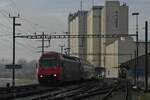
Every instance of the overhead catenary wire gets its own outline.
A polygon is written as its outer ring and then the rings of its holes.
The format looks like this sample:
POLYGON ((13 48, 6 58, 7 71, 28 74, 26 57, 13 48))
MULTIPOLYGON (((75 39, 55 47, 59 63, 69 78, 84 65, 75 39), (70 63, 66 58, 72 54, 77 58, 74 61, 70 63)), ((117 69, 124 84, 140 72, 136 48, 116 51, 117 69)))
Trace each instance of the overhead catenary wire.
MULTIPOLYGON (((24 46, 29 49, 30 49, 30 51, 33 46, 31 46, 29 43, 27 47, 27 45, 25 45, 21 43, 20 44, 17 40, 16 42, 18 44, 24 46), (30 48, 28 47, 29 46, 32 47, 30 48)), ((11 36, 13 34, 0 34, 1 37, 7 36, 11 36)), ((0 23, 0 25, 2 25, 7 28, 8 28, 8 27, 0 23)), ((4 32, 0 31, 2 33, 6 33, 8 32, 4 32)), ((35 48, 33 49, 32 50, 33 52, 35 48)), ((9 31, 9 33, 10 33, 10 32, 9 31)), ((9 40, 9 39, 8 38, 8 40, 9 40)), ((5 42, 6 42, 6 41, 5 40, 5 42)), ((8 41, 7 40, 7 42, 8 42, 8 41)))
MULTIPOLYGON (((34 47, 28 44, 28 45, 21 43, 18 41, 16 41, 17 44, 25 48, 31 49, 29 50, 34 51, 36 50, 36 47, 34 47)), ((28 49, 26 49, 26 50, 27 50, 28 49)))
MULTIPOLYGON (((22 41, 19 42, 17 39, 16 43, 21 46, 21 45, 24 46, 24 48, 27 48, 30 49, 31 51, 35 51, 36 47, 33 47, 32 45, 28 44, 28 45, 26 45, 22 43, 27 43, 25 41, 22 42, 22 41), (31 47, 29 48, 29 47, 31 47), (32 48, 32 49, 31 49, 32 48)), ((0 35, 1 36, 3 37, 7 35, 8 37, 4 39, 4 38, 2 38, 0 40, 4 41, 4 43, 12 42, 12 41, 10 41, 11 40, 10 35, 12 37, 12 34, 2 34, 2 35, 0 35)))
MULTIPOLYGON (((35 31, 38 32, 42 32, 38 29, 45 28, 44 26, 39 25, 39 24, 32 21, 25 17, 22 12, 20 8, 19 8, 14 0, 7 0, 10 1, 11 5, 13 5, 13 7, 15 7, 18 13, 19 12, 21 15, 20 19, 26 22, 28 22, 26 23, 30 25, 31 28, 32 26, 32 30, 33 28, 35 33, 35 31)), ((31 32, 29 31, 30 30, 28 26, 28 29, 24 30, 23 31, 29 30, 28 31, 30 32, 27 33, 31 32)), ((10 14, 6 11, 5 12, 6 14, 10 14)), ((22 30, 17 29, 20 31, 18 32, 22 32, 22 30)), ((26 26, 26 28, 27 28, 27 27, 26 26)), ((23 28, 22 27, 22 29, 23 29, 23 28)))
POLYGON ((6 28, 6 29, 10 29, 13 28, 4 24, 0 23, 0 25, 6 28))
MULTIPOLYGON (((5 19, 8 20, 9 24, 5 25, 5 24, 0 24, 3 25, 5 28, 10 29, 13 27, 11 26, 12 22, 9 20, 9 13, 6 10, 0 9, 0 14, 3 15, 5 19), (3 12, 5 12, 5 14, 3 12), (2 12, 2 11, 4 11, 2 12), (5 14, 7 14, 5 15, 5 14)), ((18 29, 19 32, 22 32, 22 30, 18 29)))
MULTIPOLYGON (((4 16, 4 18, 8 20, 9 24, 13 24, 12 23, 8 18, 9 13, 5 10, 1 9, 0 10, 0 14, 4 16)), ((0 25, 4 27, 4 28, 8 30, 9 28, 9 30, 13 27, 5 25, 1 23, 0 24, 0 25)), ((17 9, 19 10, 15 4, 12 0, 8 0, 10 1, 14 4, 17 9)), ((0 36, 8 36, 8 33, 7 35, 3 34, 0 36)), ((21 33, 23 31, 19 29, 18 29, 21 33)), ((4 33, 4 32, 3 31, 3 33, 4 33)), ((10 35, 11 35, 11 34, 10 33, 10 35)))
MULTIPOLYGON (((7 44, 7 48, 9 46, 8 43, 8 42, 12 42, 8 40, 10 39, 7 39, 1 38, 0 41, 4 41, 0 43, 0 46, 3 42, 3 44, 7 44)), ((3 46, 6 47, 6 45, 3 46)), ((10 47, 12 48, 11 45, 10 47)))
POLYGON ((7 11, 4 11, 6 10, 0 9, 0 13, 3 17, 4 15, 4 17, 8 22, 10 25, 11 27, 11 22, 8 17, 9 13, 5 14, 3 13, 7 11), (2 13, 2 11, 3 11, 3 12, 2 13))
MULTIPOLYGON (((3 16, 4 16, 5 19, 8 20, 9 24, 7 24, 9 26, 10 29, 12 23, 8 18, 9 18, 9 15, 10 13, 9 12, 3 9, 0 9, 0 14, 3 16), (9 24, 10 24, 10 25, 9 24)), ((21 13, 21 10, 17 6, 13 0, 9 0, 11 2, 11 5, 14 5, 12 8, 14 9, 14 7, 17 9, 17 11, 21 13)), ((22 27, 23 30, 18 29, 19 32, 26 31, 22 27)), ((4 26, 4 25, 3 26, 4 26)), ((32 27, 32 26, 31 26, 32 27)), ((34 29, 35 29, 35 28, 34 29)))
MULTIPOLYGON (((18 44, 24 47, 26 46, 18 42, 15 42, 18 44)), ((27 45, 26 48, 28 48, 28 51, 30 49, 31 51, 30 47, 29 49, 27 45)), ((7 44, 9 40, 10 39, 8 39, 7 44)), ((2 25, 4 26, 3 23, 2 25)), ((10 33, 9 36, 11 35, 10 33)), ((4 35, 6 35, 5 33, 4 35)), ((6 26, 5 25, 5 27, 6 27, 6 26)), ((6 43, 6 42, 5 41, 5 43, 6 43)))
MULTIPOLYGON (((22 51, 29 53, 33 55, 34 55, 34 52, 36 54, 35 50, 36 52, 36 47, 34 47, 30 45, 26 46, 28 45, 21 43, 21 41, 16 41, 16 44, 19 46, 24 48, 19 48, 24 50, 22 51), (28 49, 27 50, 27 48, 28 48, 28 49), (30 52, 28 52, 28 51, 29 51, 30 52)), ((11 38, 9 37, 7 38, 3 39, 5 38, 1 38, 0 41, 4 41, 0 43, 3 43, 3 46, 6 46, 6 43, 8 47, 9 46, 9 48, 13 49, 12 48, 12 46, 11 45, 8 45, 8 42, 11 43, 13 42, 9 39, 8 38, 11 38)))
POLYGON ((36 26, 38 25, 25 18, 21 17, 20 19, 24 21, 28 22, 28 25, 29 23, 31 27, 35 29, 34 30, 38 32, 39 31, 36 26))
POLYGON ((8 32, 0 30, 0 38, 3 37, 4 37, 12 36, 13 35, 9 33, 11 32, 6 31, 8 32))
POLYGON ((9 0, 14 6, 21 15, 20 19, 24 20, 24 21, 28 22, 28 25, 29 23, 31 27, 37 31, 41 31, 39 30, 38 30, 37 26, 40 26, 40 28, 43 27, 44 29, 44 26, 42 26, 29 20, 29 19, 24 16, 21 10, 17 5, 14 0, 9 0))
MULTIPOLYGON (((25 18, 22 13, 20 9, 18 8, 16 4, 13 0, 8 0, 12 3, 10 4, 13 5, 20 14, 21 12, 21 15, 22 17, 23 16, 22 18, 21 16, 21 19, 22 20, 26 22, 28 23, 26 24, 30 24, 32 28, 33 29, 37 31, 38 31, 38 28, 36 27, 39 27, 39 24, 36 24, 26 18, 25 18)), ((10 25, 11 24, 13 23, 11 21, 7 19, 8 18, 7 15, 9 15, 9 12, 5 11, 7 10, 2 10, 2 12, 1 12, 4 17, 5 18, 9 21, 10 25)), ((22 32, 22 30, 18 29, 16 30, 20 30, 18 31, 22 32)), ((7 26, 6 29, 10 28, 9 29, 11 28, 9 27, 7 26)), ((4 34, 3 36, 5 36, 4 34)), ((23 32, 23 33, 24 33, 25 32, 23 32)), ((28 31, 28 33, 29 33, 29 32, 28 31)), ((31 32, 30 31, 30 33, 31 33, 31 32)), ((34 33, 33 32, 33 34, 34 34, 34 33)), ((30 44, 30 46, 31 46, 31 45, 30 44)), ((28 46, 27 45, 27 47, 28 47, 28 46)))
MULTIPOLYGON (((27 48, 30 49, 31 51, 35 51, 36 47, 34 47, 31 44, 28 44, 27 42, 24 41, 20 41, 18 40, 16 42, 19 45, 25 48, 27 48), (23 44, 24 42, 25 44, 23 44), (27 45, 26 44, 27 44, 27 45)), ((10 41, 10 36, 12 37, 12 34, 5 34, 9 36, 8 38, 9 38, 9 39, 6 40, 10 41)), ((26 50, 27 50, 27 49, 26 50)))
POLYGON ((12 35, 10 34, 0 34, 0 39, 2 37, 6 37, 7 35, 7 37, 12 35))

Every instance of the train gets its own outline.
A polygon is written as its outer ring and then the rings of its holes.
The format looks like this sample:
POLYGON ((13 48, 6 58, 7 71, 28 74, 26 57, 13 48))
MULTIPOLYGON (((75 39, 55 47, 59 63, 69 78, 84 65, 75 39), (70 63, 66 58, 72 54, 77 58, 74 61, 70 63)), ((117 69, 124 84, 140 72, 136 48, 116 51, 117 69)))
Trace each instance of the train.
POLYGON ((90 79, 94 77, 95 75, 95 71, 94 66, 91 65, 86 63, 79 58, 78 57, 70 56, 56 52, 52 51, 51 52, 43 53, 40 58, 38 62, 37 69, 37 77, 40 84, 45 83, 62 82, 66 82, 77 81, 90 79))

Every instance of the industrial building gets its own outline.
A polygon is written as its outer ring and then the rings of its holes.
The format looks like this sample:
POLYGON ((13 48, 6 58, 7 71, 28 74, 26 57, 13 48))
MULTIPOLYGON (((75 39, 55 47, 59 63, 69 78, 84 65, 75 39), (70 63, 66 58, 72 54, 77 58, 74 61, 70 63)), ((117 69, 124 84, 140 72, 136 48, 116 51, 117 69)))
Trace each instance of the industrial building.
MULTIPOLYGON (((106 77, 118 77, 119 66, 123 63, 127 62, 135 58, 136 52, 136 47, 137 45, 135 41, 134 42, 132 38, 126 38, 124 39, 116 40, 116 41, 108 45, 106 48, 107 55, 105 55, 106 62, 105 60, 106 66, 106 77)), ((143 42, 139 42, 139 56, 141 56, 145 54, 145 43, 143 42)), ((150 43, 148 43, 148 49, 149 51, 147 52, 150 52, 150 43)))
MULTIPOLYGON (((77 38, 69 39, 69 46, 71 49, 71 53, 75 53, 78 54, 77 56, 87 61, 95 66, 97 66, 105 68, 105 73, 106 77, 118 77, 118 67, 123 63, 128 61, 132 59, 134 59, 134 55, 136 50, 136 46, 137 44, 133 39, 132 37, 127 37, 123 38, 121 37, 119 38, 77 38)), ((128 26, 129 21, 128 19, 129 7, 125 4, 127 3, 120 4, 120 2, 118 1, 105 1, 105 2, 104 6, 93 6, 89 11, 85 11, 83 10, 69 15, 68 20, 68 30, 70 35, 85 35, 104 34, 128 34, 128 26)), ((143 55, 144 54, 144 50, 143 49, 144 43, 140 41, 139 46, 139 56, 143 55)))
POLYGON ((106 47, 106 51, 107 55, 105 55, 105 57, 106 61, 105 59, 106 66, 105 64, 106 70, 106 77, 118 77, 118 70, 119 72, 118 68, 121 63, 122 65, 122 63, 132 59, 133 56, 134 58, 133 54, 134 56, 134 52, 136 48, 136 47, 135 43, 134 43, 132 38, 127 38, 123 40, 119 39, 115 41, 107 46, 106 47))
MULTIPOLYGON (((128 34, 128 7, 125 3, 122 5, 121 6, 119 1, 105 1, 105 4, 103 9, 102 9, 101 28, 102 34, 128 34)), ((115 43, 116 38, 102 38, 101 41, 101 54, 107 54, 106 50, 107 46, 113 43, 114 41, 115 43)), ((101 58, 101 66, 106 68, 107 70, 106 62, 107 64, 106 59, 106 55, 102 55, 101 58)), ((119 47, 118 49, 120 49, 119 47)))
MULTIPOLYGON (((101 25, 101 11, 103 7, 104 6, 93 6, 91 10, 88 12, 87 17, 87 33, 88 35, 101 34, 101 27, 100 29, 101 25)), ((90 63, 95 65, 96 66, 100 66, 101 64, 100 65, 101 59, 100 61, 101 57, 101 54, 100 56, 101 50, 101 38, 87 38, 87 54, 91 54, 89 55, 87 55, 87 61, 91 62, 90 63)))
MULTIPOLYGON (((132 79, 130 80, 135 81, 135 74, 136 76, 136 81, 138 86, 142 88, 144 88, 145 76, 145 54, 144 54, 140 56, 139 56, 137 60, 137 58, 135 59, 130 60, 125 62, 120 65, 120 68, 126 68, 127 70, 127 78, 132 79), (136 75, 135 73, 136 71, 136 75)), ((148 68, 148 76, 149 78, 150 76, 150 68, 148 68)), ((148 63, 149 66, 150 64, 150 59, 148 59, 148 63)), ((148 58, 150 57, 150 52, 148 55, 148 58)), ((150 81, 149 82, 148 80, 148 83, 150 87, 150 81)), ((149 79, 147 79, 150 80, 150 79, 150 78, 149 79)), ((149 46, 150 48, 150 45, 149 46)))
MULTIPOLYGON (((105 1, 105 4, 103 9, 102 10, 102 26, 101 24, 102 28, 101 26, 102 33, 107 34, 128 34, 128 7, 125 3, 122 5, 121 6, 119 1, 105 1)), ((106 44, 107 44, 111 43, 114 39, 106 39, 106 44)))
MULTIPOLYGON (((87 33, 87 11, 79 11, 73 14, 69 14, 68 21, 68 33, 71 35, 86 35, 87 33)), ((69 48, 72 50, 70 50, 72 54, 77 54, 76 56, 80 57, 81 59, 85 59, 86 57, 84 56, 87 56, 82 54, 85 53, 86 53, 87 47, 86 48, 87 44, 87 39, 85 38, 71 38, 73 39, 69 39, 69 48)))

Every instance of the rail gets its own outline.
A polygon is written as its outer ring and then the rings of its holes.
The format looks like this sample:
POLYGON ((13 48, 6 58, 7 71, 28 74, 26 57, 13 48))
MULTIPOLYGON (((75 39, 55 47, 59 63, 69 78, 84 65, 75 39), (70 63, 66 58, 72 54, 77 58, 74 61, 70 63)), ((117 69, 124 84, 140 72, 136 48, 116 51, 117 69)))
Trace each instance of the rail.
POLYGON ((116 80, 112 81, 107 79, 107 82, 103 80, 91 80, 82 82, 78 82, 69 84, 65 84, 57 86, 43 86, 36 84, 33 85, 16 87, 15 90, 15 92, 12 88, 8 89, 4 88, 0 88, 0 100, 8 100, 13 98, 15 100, 25 99, 28 100, 53 100, 51 99, 60 100, 64 99, 71 100, 79 100, 96 97, 96 96, 100 96, 98 97, 102 98, 97 100, 106 100, 110 98, 110 96, 113 96, 116 91, 117 94, 117 91, 121 90, 124 94, 120 100, 128 100, 128 85, 125 85, 124 82, 117 82, 116 84, 116 80))

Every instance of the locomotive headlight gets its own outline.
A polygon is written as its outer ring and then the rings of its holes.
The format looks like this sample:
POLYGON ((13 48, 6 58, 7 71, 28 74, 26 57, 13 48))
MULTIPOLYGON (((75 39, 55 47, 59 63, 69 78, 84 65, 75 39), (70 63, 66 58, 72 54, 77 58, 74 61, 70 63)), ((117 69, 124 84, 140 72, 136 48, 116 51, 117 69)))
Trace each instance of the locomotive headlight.
POLYGON ((52 76, 56 77, 58 75, 55 74, 52 76))
POLYGON ((44 75, 40 75, 41 79, 43 76, 44 75))

